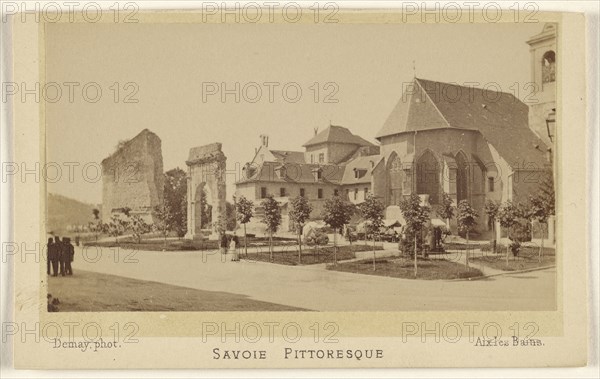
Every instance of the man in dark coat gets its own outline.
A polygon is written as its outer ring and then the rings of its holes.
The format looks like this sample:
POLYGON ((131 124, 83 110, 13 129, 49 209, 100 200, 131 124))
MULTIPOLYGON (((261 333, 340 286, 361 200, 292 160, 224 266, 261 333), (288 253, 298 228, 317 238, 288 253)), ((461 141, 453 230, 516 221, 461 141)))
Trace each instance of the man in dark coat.
POLYGON ((52 266, 53 276, 58 276, 59 270, 59 265, 61 249, 61 244, 59 236, 55 236, 55 240, 53 244, 52 245, 52 250, 49 254, 51 260, 52 266))
POLYGON ((49 238, 48 240, 47 247, 47 275, 51 275, 51 263, 53 259, 53 255, 55 251, 53 238, 49 238))
POLYGON ((59 237, 55 237, 55 243, 57 247, 57 252, 58 260, 60 267, 60 274, 61 276, 65 276, 65 264, 68 254, 66 250, 67 250, 64 242, 65 238, 63 236, 63 241, 61 241, 59 237))
POLYGON ((74 259, 74 247, 71 243, 71 242, 70 238, 64 238, 65 260, 65 271, 66 275, 73 275, 72 267, 72 263, 74 259))

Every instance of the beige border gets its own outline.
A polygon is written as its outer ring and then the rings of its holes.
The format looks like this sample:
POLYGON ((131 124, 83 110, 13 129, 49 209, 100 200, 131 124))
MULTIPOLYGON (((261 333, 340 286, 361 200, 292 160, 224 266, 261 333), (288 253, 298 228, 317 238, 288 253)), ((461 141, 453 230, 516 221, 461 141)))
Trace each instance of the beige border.
MULTIPOLYGON (((559 51, 568 51, 559 62, 560 76, 558 110, 558 148, 559 212, 558 223, 559 257, 569 259, 558 259, 557 276, 557 311, 545 312, 381 312, 232 313, 218 312, 194 313, 67 313, 49 314, 45 312, 45 271, 42 264, 23 259, 15 261, 15 321, 31 330, 37 325, 39 331, 56 322, 66 334, 65 322, 97 323, 105 336, 111 336, 116 322, 123 334, 123 325, 133 322, 139 326, 138 343, 124 344, 118 349, 84 353, 52 348, 52 344, 41 340, 37 343, 32 335, 14 339, 15 365, 20 368, 101 368, 286 367, 403 367, 564 366, 585 364, 587 357, 587 238, 580 232, 585 229, 587 216, 585 204, 587 181, 586 161, 584 35, 585 22, 582 15, 550 13, 539 13, 539 20, 560 22, 559 51), (479 322, 478 334, 484 324, 497 323, 505 336, 511 335, 511 325, 539 324, 538 336, 542 338, 545 346, 508 348, 476 347, 465 337, 455 344, 441 338, 439 344, 431 334, 423 344, 420 334, 402 341, 402 322, 412 322, 432 328, 439 324, 479 322), (256 343, 236 342, 230 338, 224 343, 213 337, 204 344, 201 339, 203 322, 248 323, 278 322, 282 325, 292 322, 298 323, 306 338, 297 343, 289 343, 280 338, 271 343, 265 338, 256 343), (300 350, 300 346, 325 349, 384 349, 384 358, 377 360, 284 360, 281 353, 285 346, 300 350), (266 349, 270 355, 268 360, 231 361, 213 360, 211 351, 214 347, 236 349, 266 349), (333 321, 339 325, 338 344, 314 343, 308 333, 315 321, 321 325, 333 321), (568 133, 561 127, 568 119, 568 133), (566 246, 564 236, 570 236, 566 246)), ((30 246, 46 239, 43 221, 45 184, 15 181, 14 205, 15 209, 14 240, 30 246)), ((44 82, 44 24, 24 23, 14 22, 14 74, 16 82, 44 82)), ((15 102, 15 161, 32 164, 45 158, 44 110, 43 104, 15 102)), ((338 18, 344 23, 386 23, 403 22, 398 11, 340 11, 338 18)), ((197 12, 143 12, 138 15, 141 22, 202 22, 197 12)), ((81 328, 75 327, 76 336, 81 336, 81 328)), ((514 22, 510 17, 502 22, 514 22)), ((314 22, 303 18, 302 23, 314 22)))

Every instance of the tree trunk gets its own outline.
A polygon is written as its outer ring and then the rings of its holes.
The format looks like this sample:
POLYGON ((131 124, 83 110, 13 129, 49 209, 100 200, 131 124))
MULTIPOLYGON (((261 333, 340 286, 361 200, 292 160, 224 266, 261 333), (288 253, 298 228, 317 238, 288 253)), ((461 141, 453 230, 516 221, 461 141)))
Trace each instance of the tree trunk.
POLYGON ((538 223, 540 224, 541 234, 541 244, 539 252, 539 263, 543 262, 542 261, 542 259, 544 244, 544 238, 545 234, 544 230, 543 225, 542 223, 538 223))
POLYGON ((466 252, 466 266, 468 269, 469 265, 469 232, 467 229, 466 234, 467 245, 466 252))
POLYGON ((373 271, 377 270, 376 269, 376 261, 375 244, 375 236, 373 233, 373 271))
POLYGON ((302 247, 301 240, 301 234, 302 236, 301 230, 303 229, 299 228, 300 230, 298 234, 298 243, 299 247, 298 258, 299 265, 301 262, 302 247))
POLYGON ((333 235, 334 243, 334 266, 337 266, 337 229, 334 229, 334 237, 333 235))
POLYGON ((269 247, 270 257, 270 261, 273 262, 273 255, 272 238, 272 232, 269 232, 269 247))
POLYGON ((244 223, 244 248, 246 258, 248 254, 247 251, 247 238, 246 227, 246 223, 244 223))
POLYGON ((414 276, 416 279, 417 275, 417 235, 415 231, 414 242, 414 276))
POLYGON ((495 221, 496 220, 492 219, 492 230, 493 234, 492 239, 492 251, 494 255, 496 252, 496 238, 495 225, 495 221))

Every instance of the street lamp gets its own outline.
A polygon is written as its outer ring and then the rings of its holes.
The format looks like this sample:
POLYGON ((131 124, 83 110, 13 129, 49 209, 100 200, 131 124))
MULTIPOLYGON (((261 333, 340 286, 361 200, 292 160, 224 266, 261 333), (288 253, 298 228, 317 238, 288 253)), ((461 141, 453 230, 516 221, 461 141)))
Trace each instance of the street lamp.
POLYGON ((553 143, 553 138, 555 135, 555 118, 556 114, 555 112, 555 108, 552 108, 552 109, 551 113, 549 113, 546 119, 547 133, 551 143, 552 141, 553 143))

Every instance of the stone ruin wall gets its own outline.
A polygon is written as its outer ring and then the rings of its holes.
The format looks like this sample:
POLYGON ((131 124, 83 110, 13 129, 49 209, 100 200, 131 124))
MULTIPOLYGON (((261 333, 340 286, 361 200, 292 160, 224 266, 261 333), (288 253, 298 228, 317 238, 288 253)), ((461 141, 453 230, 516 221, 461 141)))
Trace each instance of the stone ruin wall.
POLYGON ((153 222, 152 212, 155 207, 163 202, 164 182, 163 163, 160 137, 146 129, 125 143, 114 153, 102 161, 103 179, 103 191, 102 218, 103 222, 108 222, 113 213, 118 213, 122 208, 129 207, 132 215, 140 215, 148 222, 153 222))

